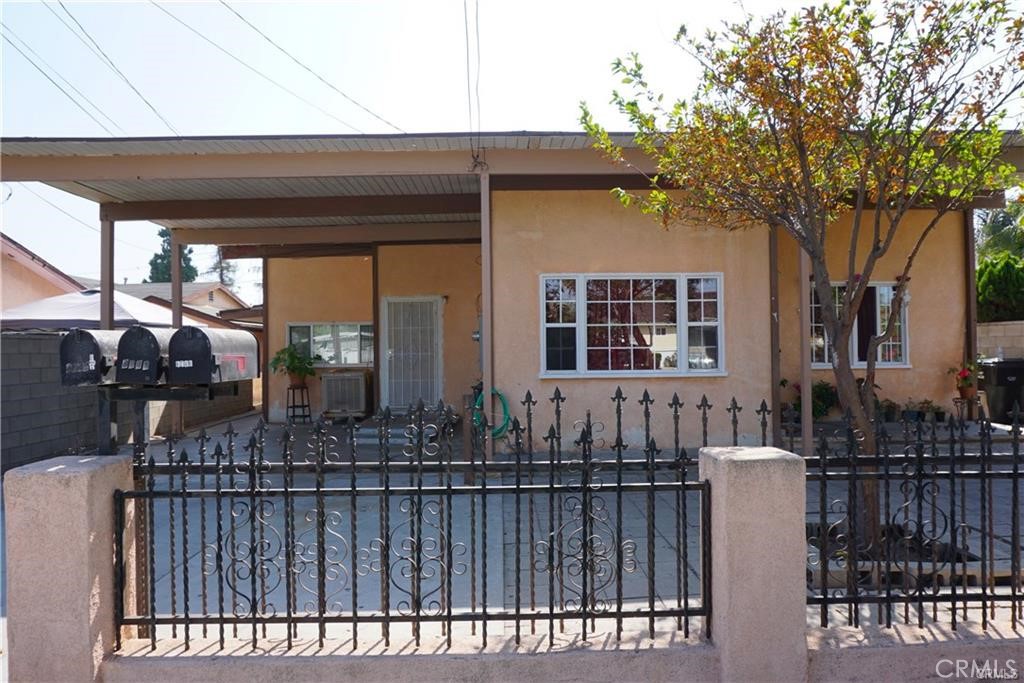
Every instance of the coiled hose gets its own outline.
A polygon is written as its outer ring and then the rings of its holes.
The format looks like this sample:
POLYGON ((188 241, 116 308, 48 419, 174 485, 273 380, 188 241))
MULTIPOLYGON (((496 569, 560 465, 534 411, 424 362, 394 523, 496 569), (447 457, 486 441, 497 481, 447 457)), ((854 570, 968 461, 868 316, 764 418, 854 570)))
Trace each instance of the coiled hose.
MULTIPOLYGON (((510 414, 509 405, 504 395, 495 388, 492 388, 491 394, 497 397, 501 405, 503 417, 500 424, 492 426, 491 434, 493 438, 502 438, 507 432, 510 422, 510 414)), ((483 421, 483 394, 482 390, 478 394, 474 406, 472 419, 474 427, 479 428, 483 421)))

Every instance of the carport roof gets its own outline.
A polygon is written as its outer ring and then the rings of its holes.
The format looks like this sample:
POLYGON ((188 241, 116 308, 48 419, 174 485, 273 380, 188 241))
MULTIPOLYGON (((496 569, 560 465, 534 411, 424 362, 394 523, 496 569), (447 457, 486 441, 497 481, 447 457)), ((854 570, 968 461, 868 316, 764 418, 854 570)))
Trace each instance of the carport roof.
MULTIPOLYGON (((501 189, 499 174, 515 187, 532 186, 548 187, 553 176, 568 187, 609 189, 627 183, 647 183, 641 174, 617 174, 591 147, 592 141, 585 133, 517 131, 481 133, 436 133, 388 135, 284 135, 105 138, 0 138, 4 180, 34 180, 101 204, 101 218, 118 221, 150 220, 166 227, 193 230, 214 228, 231 229, 416 224, 479 224, 480 177, 474 162, 479 157, 492 172, 492 189, 501 189)), ((622 146, 635 147, 631 133, 612 134, 622 146)))
MULTIPOLYGON (((584 132, 566 132, 511 131, 476 133, 462 132, 444 133, 358 135, 289 135, 81 138, 0 138, 4 156, 69 156, 234 154, 340 152, 471 151, 478 149, 538 150, 568 150, 589 148, 592 142, 584 132)), ((625 147, 635 147, 632 133, 612 133, 613 140, 625 147)))

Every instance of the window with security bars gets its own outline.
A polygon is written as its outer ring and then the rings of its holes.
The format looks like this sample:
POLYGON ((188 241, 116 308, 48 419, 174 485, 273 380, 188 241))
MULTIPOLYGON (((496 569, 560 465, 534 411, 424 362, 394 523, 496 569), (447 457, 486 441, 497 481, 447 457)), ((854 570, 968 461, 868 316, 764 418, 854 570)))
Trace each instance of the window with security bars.
POLYGON ((543 373, 575 375, 630 374, 684 374, 722 371, 721 274, 619 275, 573 274, 542 276, 543 344, 543 373))
MULTIPOLYGON (((869 285, 859 308, 850 342, 851 357, 854 364, 866 364, 871 337, 883 333, 892 308, 896 285, 879 283, 869 285)), ((905 301, 897 319, 893 336, 878 347, 876 362, 878 366, 906 365, 908 361, 907 318, 907 302, 905 301)), ((820 303, 816 291, 812 290, 811 313, 812 364, 824 366, 830 365, 833 351, 824 324, 820 303)), ((838 309, 846 286, 833 284, 832 289, 835 305, 838 309)))
POLYGON ((372 323, 294 323, 288 325, 288 334, 289 344, 314 358, 315 365, 329 367, 358 366, 368 366, 373 364, 374 342, 372 323))

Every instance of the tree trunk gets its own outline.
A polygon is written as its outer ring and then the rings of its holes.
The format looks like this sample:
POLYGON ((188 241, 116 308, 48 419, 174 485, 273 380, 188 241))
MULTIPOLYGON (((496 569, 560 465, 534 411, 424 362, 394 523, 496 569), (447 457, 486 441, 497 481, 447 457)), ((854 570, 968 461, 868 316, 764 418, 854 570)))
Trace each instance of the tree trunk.
MULTIPOLYGON (((861 389, 852 368, 848 343, 838 340, 835 349, 834 373, 840 402, 849 420, 846 448, 850 449, 850 456, 877 456, 877 442, 873 422, 874 414, 873 393, 870 386, 861 389)), ((876 479, 866 479, 857 482, 856 514, 851 516, 849 523, 861 552, 880 553, 882 538, 878 484, 876 479)), ((857 472, 875 472, 876 467, 858 467, 857 472)), ((855 557, 851 548, 851 560, 855 557)))

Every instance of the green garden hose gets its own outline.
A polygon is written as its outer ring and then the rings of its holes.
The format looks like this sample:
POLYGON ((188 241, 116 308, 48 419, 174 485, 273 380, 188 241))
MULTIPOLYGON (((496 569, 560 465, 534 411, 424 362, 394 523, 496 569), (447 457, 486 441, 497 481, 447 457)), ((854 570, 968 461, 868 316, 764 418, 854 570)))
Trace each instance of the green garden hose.
MULTIPOLYGON (((501 423, 492 427, 492 438, 502 438, 506 433, 510 423, 510 412, 508 403, 505 397, 497 389, 492 388, 492 395, 497 397, 501 405, 503 416, 501 423)), ((473 413, 473 425, 479 429, 483 420, 483 392, 481 392, 478 397, 475 403, 473 413)))

